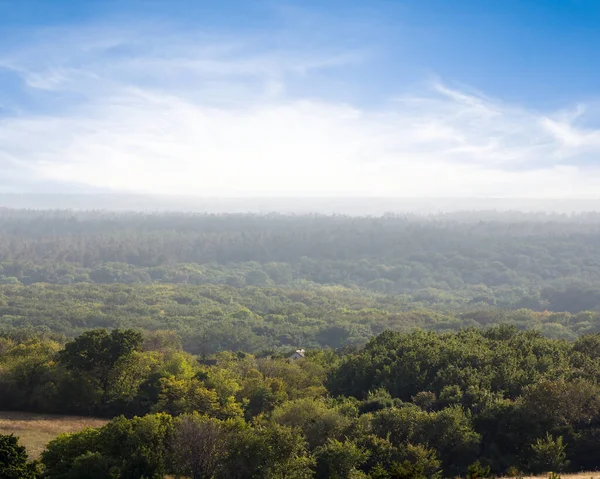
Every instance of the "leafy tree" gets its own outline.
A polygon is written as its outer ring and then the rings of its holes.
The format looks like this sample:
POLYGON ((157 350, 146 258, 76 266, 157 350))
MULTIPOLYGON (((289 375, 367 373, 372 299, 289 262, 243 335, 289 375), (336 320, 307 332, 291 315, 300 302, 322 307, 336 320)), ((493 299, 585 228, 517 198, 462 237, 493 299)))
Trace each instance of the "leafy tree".
POLYGON ((111 459, 106 457, 99 452, 88 452, 76 457, 70 467, 65 479, 115 479, 118 477, 115 465, 111 459))
POLYGON ((441 462, 438 458, 435 451, 424 446, 420 445, 407 444, 402 450, 401 456, 400 460, 395 462, 390 469, 390 478, 395 479, 441 479, 442 475, 441 462))
POLYGON ((164 477, 167 470, 167 458, 168 438, 172 425, 172 418, 164 413, 134 418, 130 420, 120 416, 99 429, 89 429, 70 434, 62 434, 49 443, 41 458, 46 477, 50 479, 65 479, 85 477, 86 471, 98 478, 110 477, 135 479, 164 477))
POLYGON ((368 451, 361 448, 351 441, 342 442, 335 439, 329 439, 326 444, 317 448, 315 452, 316 460, 316 478, 321 479, 349 479, 354 477, 358 477, 359 468, 367 459, 369 455, 368 451))
POLYGON ((41 462, 44 468, 44 477, 51 479, 68 479, 78 458, 86 456, 86 458, 82 459, 77 462, 79 469, 75 468, 73 474, 84 473, 82 469, 87 461, 93 462, 93 466, 90 465, 95 474, 109 474, 110 470, 115 464, 101 452, 102 438, 100 430, 89 428, 76 433, 60 435, 49 443, 41 455, 41 462), (93 458, 90 454, 94 454, 93 458))
POLYGON ((314 449, 318 446, 325 444, 329 439, 338 439, 342 437, 344 431, 351 423, 350 419, 343 414, 337 407, 329 407, 324 401, 319 399, 315 400, 306 398, 286 402, 274 410, 272 416, 272 420, 277 423, 286 426, 299 428, 304 434, 307 439, 310 449, 314 449))
MULTIPOLYGON (((99 389, 98 405, 107 398, 113 384, 119 377, 119 368, 125 366, 125 361, 134 352, 141 348, 143 340, 141 333, 131 330, 123 330, 115 329, 109 333, 103 329, 96 329, 85 333, 65 345, 64 349, 59 354, 59 362, 69 370, 76 374, 75 380, 88 390, 96 385, 99 389)), ((85 394, 95 394, 89 392, 85 394)))
POLYGON ((104 329, 97 329, 84 333, 74 340, 66 344, 64 349, 59 356, 62 363, 69 369, 77 371, 98 371, 99 377, 104 377, 124 357, 141 347, 143 340, 142 334, 132 330, 114 330, 109 333, 104 329))
POLYGON ((312 469, 315 464, 315 459, 309 456, 306 447, 306 441, 299 430, 289 427, 267 422, 263 424, 257 424, 255 430, 265 449, 265 462, 263 468, 266 477, 273 479, 309 479, 313 477, 313 473, 312 469))
POLYGON ((225 423, 228 432, 227 455, 223 464, 223 468, 216 477, 226 479, 232 478, 307 479, 313 476, 312 468, 314 461, 305 450, 305 440, 297 430, 275 424, 258 422, 252 427, 239 420, 230 420, 225 423))
POLYGON ((4 479, 32 479, 36 477, 36 465, 28 462, 28 456, 24 446, 19 445, 17 436, 11 435, 4 435, 0 434, 0 476, 4 479))
POLYGON ((135 479, 148 478, 161 478, 167 473, 168 447, 168 438, 172 429, 173 418, 166 414, 152 414, 141 417, 135 417, 129 420, 122 416, 114 419, 101 429, 101 452, 110 457, 118 464, 119 472, 119 477, 135 479))

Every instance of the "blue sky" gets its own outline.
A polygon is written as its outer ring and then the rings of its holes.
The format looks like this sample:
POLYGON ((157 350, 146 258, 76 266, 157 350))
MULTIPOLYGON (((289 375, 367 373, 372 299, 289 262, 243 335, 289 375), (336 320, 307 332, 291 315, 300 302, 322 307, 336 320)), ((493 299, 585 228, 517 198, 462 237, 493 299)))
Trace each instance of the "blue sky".
POLYGON ((484 0, 292 1, 40 0, 0 0, 0 191, 105 191, 222 196, 440 196, 597 197, 600 185, 600 2, 593 0, 484 0))

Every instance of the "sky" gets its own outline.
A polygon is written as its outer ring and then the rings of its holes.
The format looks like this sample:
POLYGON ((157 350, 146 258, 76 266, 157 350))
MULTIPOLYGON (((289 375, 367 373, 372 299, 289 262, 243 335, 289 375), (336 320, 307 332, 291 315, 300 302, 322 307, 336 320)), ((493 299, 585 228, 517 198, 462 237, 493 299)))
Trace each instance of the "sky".
POLYGON ((106 192, 223 197, 395 197, 600 198, 600 2, 596 0, 304 0, 300 1, 254 0, 0 0, 0 193, 106 192))

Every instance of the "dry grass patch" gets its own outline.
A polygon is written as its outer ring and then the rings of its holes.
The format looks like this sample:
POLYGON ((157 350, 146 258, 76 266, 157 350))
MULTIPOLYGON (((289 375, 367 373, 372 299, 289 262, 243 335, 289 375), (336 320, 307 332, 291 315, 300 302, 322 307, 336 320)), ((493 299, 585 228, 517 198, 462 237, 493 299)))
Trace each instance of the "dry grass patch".
POLYGON ((38 414, 18 412, 6 412, 0 411, 0 434, 13 434, 19 437, 21 444, 27 448, 28 453, 31 458, 38 458, 40 454, 44 449, 47 443, 62 433, 68 433, 78 431, 88 427, 101 427, 109 421, 97 418, 73 416, 38 414))
MULTIPOLYGON (((600 479, 600 471, 589 471, 591 472, 567 473, 558 473, 561 479, 600 479)), ((523 479, 548 479, 548 473, 543 475, 535 476, 523 476, 523 479)), ((503 479, 514 479, 514 477, 500 478, 503 479)))

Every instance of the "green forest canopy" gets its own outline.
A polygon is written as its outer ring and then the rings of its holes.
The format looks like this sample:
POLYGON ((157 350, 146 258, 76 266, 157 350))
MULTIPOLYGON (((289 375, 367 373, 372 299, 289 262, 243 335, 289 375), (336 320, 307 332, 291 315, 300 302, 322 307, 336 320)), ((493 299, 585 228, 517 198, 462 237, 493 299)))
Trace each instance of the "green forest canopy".
POLYGON ((85 478, 93 471, 100 477, 162 477, 166 473, 209 478, 435 478, 495 473, 596 470, 600 465, 600 385, 600 335, 584 335, 576 341, 551 340, 535 332, 520 332, 513 327, 503 326, 487 330, 473 329, 443 334, 419 331, 410 334, 385 332, 370 341, 364 349, 353 353, 314 351, 296 362, 277 356, 261 358, 247 354, 220 353, 210 365, 182 351, 175 335, 166 332, 142 335, 132 330, 90 330, 64 346, 40 337, 19 338, 6 336, 0 340, 0 408, 117 417, 103 428, 62 435, 48 445, 37 467, 49 478, 85 478))
POLYGON ((371 337, 388 329, 403 331, 420 328, 444 331, 506 323, 525 329, 536 329, 553 338, 576 338, 579 334, 600 331, 600 224, 598 215, 528 215, 516 213, 457 214, 426 217, 389 215, 381 218, 307 215, 214 215, 0 210, 0 284, 0 330, 13 331, 25 328, 72 337, 93 327, 178 330, 186 350, 200 355, 225 350, 260 351, 281 348, 362 345, 371 337))
POLYGON ((132 214, 17 211, 0 211, 0 280, 5 283, 125 283, 228 284, 232 286, 304 286, 311 284, 356 287, 380 293, 407 294, 417 300, 444 302, 484 302, 504 307, 576 312, 598 308, 600 300, 600 222, 597 215, 563 216, 559 215, 481 214, 422 217, 400 217, 362 218, 334 216, 132 214))
POLYGON ((458 475, 478 479, 496 473, 597 470, 600 437, 600 215, 457 214, 422 217, 353 218, 344 216, 129 214, 0 210, 0 409, 114 417, 107 426, 58 437, 32 465, 14 437, 0 436, 4 467, 18 475, 62 479, 125 477, 161 478, 166 474, 208 478, 307 478, 436 479, 458 475), (299 346, 308 349, 307 358, 291 363, 286 357, 299 346))

